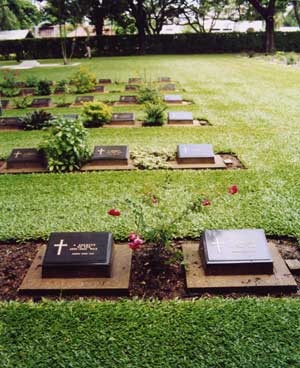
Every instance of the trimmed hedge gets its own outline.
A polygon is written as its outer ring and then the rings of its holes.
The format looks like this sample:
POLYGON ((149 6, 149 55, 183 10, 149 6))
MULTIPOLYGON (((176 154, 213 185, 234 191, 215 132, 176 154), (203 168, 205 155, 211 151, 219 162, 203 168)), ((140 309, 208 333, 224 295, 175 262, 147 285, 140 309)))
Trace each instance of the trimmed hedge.
MULTIPOLYGON (((211 53, 236 53, 248 51, 264 52, 264 47, 265 33, 261 32, 257 33, 224 33, 190 34, 159 35, 147 36, 145 43, 145 54, 188 54, 211 53)), ((5 58, 8 58, 10 54, 16 54, 17 59, 32 59, 55 58, 61 57, 61 47, 59 38, 50 38, 48 39, 33 39, 2 41, 0 43, 0 55, 5 58)), ((138 35, 129 35, 125 36, 110 36, 92 37, 90 41, 94 56, 110 56, 133 55, 139 53, 138 40, 138 35)), ((278 50, 283 51, 300 51, 300 32, 276 32, 276 45, 278 50)), ((75 46, 74 57, 82 57, 85 53, 85 43, 86 37, 77 37, 75 46)), ((67 39, 67 46, 69 50, 71 49, 72 39, 67 39)))

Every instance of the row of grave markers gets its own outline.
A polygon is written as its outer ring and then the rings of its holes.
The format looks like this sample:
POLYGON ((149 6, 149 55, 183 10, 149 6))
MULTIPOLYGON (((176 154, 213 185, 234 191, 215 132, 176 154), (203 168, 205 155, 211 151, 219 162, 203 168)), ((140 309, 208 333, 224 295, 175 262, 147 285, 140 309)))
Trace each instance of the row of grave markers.
MULTIPOLYGON (((219 292, 262 292, 266 293, 275 292, 297 292, 297 285, 295 280, 275 246, 267 241, 264 231, 260 229, 242 229, 238 230, 207 230, 202 233, 200 244, 196 242, 183 242, 182 246, 186 273, 186 291, 192 293, 219 292)), ((131 267, 132 253, 127 244, 115 244, 112 233, 108 232, 62 232, 51 234, 48 245, 40 248, 27 273, 19 290, 19 294, 36 295, 46 295, 50 293, 67 294, 128 295, 131 267)))
MULTIPOLYGON (((170 168, 185 168, 204 169, 208 168, 215 169, 226 169, 226 163, 220 155, 215 155, 212 144, 179 144, 177 147, 177 157, 176 162, 170 161, 170 168)), ((81 170, 85 171, 101 169, 134 169, 133 165, 130 161, 130 155, 128 146, 95 146, 94 151, 90 160, 81 170)), ((33 148, 16 148, 18 149, 13 149, 4 166, 0 171, 5 173, 6 170, 39 169, 47 169, 47 161, 43 151, 33 148)))
MULTIPOLYGON (((45 98, 34 98, 30 106, 28 106, 32 108, 36 108, 55 107, 52 103, 52 99, 49 97, 45 98)), ((183 100, 181 95, 176 95, 171 94, 163 96, 163 102, 170 104, 187 104, 188 102, 183 100)), ((120 96, 119 102, 115 102, 118 104, 138 104, 138 96, 131 96, 127 95, 125 96, 120 96)), ((75 106, 79 106, 84 103, 89 102, 93 102, 95 98, 94 96, 77 96, 74 103, 75 106)), ((2 99, 1 103, 3 110, 10 109, 10 100, 2 99)))
MULTIPOLYGON (((209 123, 206 121, 202 121, 202 123, 194 120, 192 112, 182 111, 176 112, 168 112, 167 125, 206 125, 209 123)), ((113 113, 111 121, 108 125, 112 125, 121 126, 123 125, 128 126, 132 126, 136 124, 136 117, 135 113, 113 113)), ((0 128, 8 128, 22 129, 23 125, 22 121, 22 117, 0 117, 0 128)), ((75 120, 79 118, 79 114, 65 114, 61 117, 71 120, 75 120)))

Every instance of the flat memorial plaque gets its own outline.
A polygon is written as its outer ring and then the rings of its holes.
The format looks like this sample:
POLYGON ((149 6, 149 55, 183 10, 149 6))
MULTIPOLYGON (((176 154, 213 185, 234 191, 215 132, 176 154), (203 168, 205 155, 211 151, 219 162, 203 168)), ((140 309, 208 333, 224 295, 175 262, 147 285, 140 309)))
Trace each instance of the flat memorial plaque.
POLYGON ((133 113, 113 113, 111 123, 114 124, 134 124, 135 122, 135 114, 133 113))
POLYGON ((142 83, 142 78, 129 78, 128 82, 129 84, 142 83))
POLYGON ((95 88, 94 92, 100 93, 104 93, 104 86, 102 85, 99 85, 95 86, 95 88))
POLYGON ((244 229, 242 230, 206 230, 202 237, 200 247, 200 255, 202 252, 205 272, 210 275, 232 275, 255 274, 273 274, 273 261, 264 231, 260 229, 244 229))
POLYGON ((178 163, 186 164, 187 163, 211 164, 215 163, 215 156, 213 150, 213 146, 210 144, 179 144, 177 147, 177 159, 178 163))
POLYGON ((22 95, 26 95, 24 96, 31 95, 35 95, 36 91, 36 89, 34 88, 23 88, 22 91, 22 95))
POLYGON ((168 124, 193 124, 193 116, 192 112, 189 112, 182 111, 178 112, 169 112, 168 115, 168 124))
POLYGON ((125 91, 138 91, 139 87, 136 85, 126 85, 125 87, 125 91))
POLYGON ((164 97, 164 101, 168 103, 182 103, 182 97, 179 95, 165 95, 164 97))
POLYGON ((131 104, 135 104, 139 101, 137 101, 137 96, 120 96, 120 103, 131 104))
POLYGON ((112 84, 112 80, 110 79, 99 79, 99 84, 112 84))
POLYGON ((1 100, 1 105, 3 109, 7 109, 9 106, 9 100, 1 100))
POLYGON ((37 107, 35 108, 44 107, 49 107, 51 104, 51 98, 35 98, 37 99, 33 99, 31 106, 32 107, 37 107))
POLYGON ((164 91, 175 91, 176 89, 176 85, 174 84, 169 83, 164 85, 160 88, 160 89, 164 91))
POLYGON ((7 162, 7 169, 13 169, 34 168, 40 168, 41 166, 45 166, 45 158, 43 152, 36 149, 28 148, 21 148, 19 149, 13 149, 9 157, 6 162, 7 162))
POLYGON ((23 123, 21 118, 17 117, 0 117, 0 128, 5 129, 22 129, 23 127, 23 123))
POLYGON ((75 100, 75 105, 79 105, 87 102, 93 102, 94 100, 94 96, 77 96, 75 100))
POLYGON ((171 82, 171 78, 169 77, 160 77, 159 80, 159 82, 164 83, 170 83, 171 82))
POLYGON ((66 93, 66 89, 62 87, 56 87, 54 91, 55 94, 62 94, 66 93))
POLYGON ((94 165, 128 165, 129 159, 129 151, 128 146, 97 146, 94 148, 94 152, 91 159, 91 163, 94 165))
POLYGON ((110 277, 111 273, 113 253, 113 238, 111 233, 105 232, 74 232, 70 233, 52 233, 49 240, 42 266, 42 278, 58 278, 63 277, 67 278, 88 277, 110 277))

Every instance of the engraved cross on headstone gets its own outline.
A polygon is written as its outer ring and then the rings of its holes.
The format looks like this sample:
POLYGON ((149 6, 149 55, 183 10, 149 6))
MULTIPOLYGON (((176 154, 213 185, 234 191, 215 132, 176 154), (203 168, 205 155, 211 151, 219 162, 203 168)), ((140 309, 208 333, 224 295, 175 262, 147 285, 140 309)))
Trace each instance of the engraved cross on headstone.
POLYGON ((62 249, 63 247, 67 247, 68 245, 69 244, 64 244, 64 240, 62 239, 59 244, 54 244, 53 246, 58 248, 57 252, 57 256, 60 256, 61 254, 62 249))
POLYGON ((22 152, 18 151, 14 154, 15 158, 19 158, 17 157, 22 156, 22 152))
POLYGON ((98 154, 101 155, 105 152, 105 149, 101 148, 99 149, 98 150, 98 154))

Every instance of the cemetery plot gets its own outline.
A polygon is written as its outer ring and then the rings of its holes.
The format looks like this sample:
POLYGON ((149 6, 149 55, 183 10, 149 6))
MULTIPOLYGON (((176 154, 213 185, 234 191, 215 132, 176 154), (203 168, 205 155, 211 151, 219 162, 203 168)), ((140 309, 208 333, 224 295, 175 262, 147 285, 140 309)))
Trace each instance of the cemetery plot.
POLYGON ((137 91, 139 90, 139 86, 135 85, 126 85, 125 87, 125 91, 137 91))
POLYGON ((137 96, 120 96, 120 98, 119 103, 122 104, 136 104, 138 103, 137 96))
POLYGON ((6 162, 5 167, 0 171, 3 173, 10 173, 29 172, 27 173, 34 172, 42 172, 46 171, 47 162, 45 156, 43 152, 34 148, 20 148, 18 149, 13 149, 11 153, 6 162))
POLYGON ((23 123, 21 118, 17 117, 0 117, 0 129, 7 129, 11 130, 18 129, 23 129, 23 123))
POLYGON ((129 78, 128 83, 131 84, 141 84, 142 82, 142 78, 129 78))
POLYGON ((169 77, 160 77, 158 80, 158 82, 163 83, 170 83, 171 82, 171 78, 169 77))
POLYGON ((61 87, 56 87, 54 91, 55 94, 64 94, 66 92, 65 88, 61 87))
POLYGON ((257 293, 282 292, 295 292, 297 289, 297 285, 292 275, 289 271, 283 259, 273 243, 268 243, 262 230, 248 229, 241 230, 215 230, 205 231, 199 246, 196 242, 185 242, 183 245, 184 260, 187 265, 186 274, 187 291, 194 293, 215 292, 253 292, 257 293))
POLYGON ((175 95, 169 94, 171 95, 164 95, 164 100, 166 103, 173 104, 182 104, 183 102, 182 97, 179 95, 175 95))
POLYGON ((111 233, 98 232, 92 233, 52 233, 47 247, 41 246, 19 289, 19 294, 24 295, 71 294, 124 295, 128 295, 132 253, 127 244, 114 244, 113 238, 111 233))
POLYGON ((94 100, 94 96, 79 96, 77 97, 76 98, 74 104, 76 105, 80 105, 87 102, 93 102, 94 100))
POLYGON ((22 91, 22 95, 26 96, 29 95, 35 95, 36 91, 35 88, 23 88, 22 91))
POLYGON ((112 115, 112 119, 110 125, 134 125, 136 120, 135 113, 115 113, 112 115))
POLYGON ((32 102, 31 107, 35 108, 50 107, 51 105, 51 98, 34 98, 32 102))
POLYGON ((193 125, 194 121, 193 120, 193 114, 190 112, 180 111, 182 112, 169 112, 168 115, 168 124, 173 125, 193 125))
POLYGON ((110 79, 99 79, 99 84, 112 84, 112 80, 110 79))
POLYGON ((3 99, 5 100, 1 100, 1 103, 2 109, 8 109, 9 108, 9 104, 10 104, 9 100, 3 99))
POLYGON ((99 86, 95 86, 95 88, 94 92, 97 93, 104 93, 104 86, 102 85, 97 85, 99 86))
POLYGON ((169 83, 167 84, 166 84, 160 87, 160 90, 165 91, 175 91, 176 89, 176 85, 174 84, 169 83))

